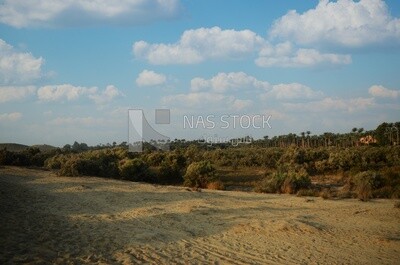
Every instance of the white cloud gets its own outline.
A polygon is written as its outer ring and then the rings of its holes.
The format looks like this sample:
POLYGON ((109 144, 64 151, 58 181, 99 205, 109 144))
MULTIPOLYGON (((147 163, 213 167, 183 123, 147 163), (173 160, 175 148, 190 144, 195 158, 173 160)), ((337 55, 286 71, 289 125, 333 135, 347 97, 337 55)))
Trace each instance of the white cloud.
POLYGON ((22 118, 23 115, 21 113, 17 112, 13 112, 11 113, 6 113, 0 114, 0 121, 4 122, 7 121, 16 121, 22 118))
POLYGON ((233 30, 223 30, 217 26, 212 28, 203 28, 188 30, 185 31, 178 42, 173 44, 150 44, 144 41, 138 41, 133 44, 133 52, 136 58, 141 58, 145 59, 152 64, 193 64, 202 62, 206 59, 229 58, 239 58, 253 53, 261 48, 265 41, 262 37, 249 30, 243 30, 239 31, 233 30))
POLYGON ((108 85, 105 90, 95 94, 90 94, 88 97, 93 100, 96 104, 104 104, 110 102, 115 98, 123 94, 114 86, 112 85, 108 85))
POLYGON ((317 50, 304 48, 300 49, 293 47, 290 42, 285 42, 274 45, 270 43, 252 31, 248 30, 237 31, 235 30, 223 30, 217 26, 212 28, 202 28, 185 31, 178 42, 173 44, 150 44, 144 41, 138 41, 133 44, 133 53, 136 58, 146 59, 149 63, 158 65, 167 64, 193 64, 202 62, 208 59, 230 59, 248 57, 252 57, 258 53, 259 57, 254 61, 258 66, 263 67, 279 66, 280 67, 308 67, 323 64, 347 64, 351 63, 351 56, 331 53, 321 53, 317 50))
POLYGON ((153 71, 145 70, 143 70, 138 76, 136 80, 136 84, 141 87, 146 86, 155 86, 165 84, 166 80, 166 76, 162 74, 159 74, 153 71))
POLYGON ((103 104, 109 102, 116 97, 123 94, 114 86, 112 85, 107 86, 105 90, 101 91, 96 87, 85 87, 75 86, 68 84, 61 85, 45 86, 38 89, 37 94, 40 101, 53 101, 68 100, 66 101, 76 100, 83 96, 86 96, 92 100, 97 104, 103 104))
POLYGON ((18 87, 10 86, 6 86, 4 87, 0 87, 0 103, 8 102, 11 101, 15 101, 23 99, 35 93, 36 89, 34 86, 26 86, 18 87))
POLYGON ((170 19, 176 17, 180 14, 181 9, 179 0, 121 0, 117 1, 101 0, 82 1, 80 0, 70 0, 66 1, 60 0, 36 0, 32 1, 16 0, 5 0, 0 6, 0 22, 9 25, 19 28, 38 27, 86 26, 102 24, 110 24, 137 25, 163 19, 170 19))
POLYGON ((316 91, 305 85, 297 83, 292 83, 288 84, 283 84, 273 85, 271 90, 264 95, 263 96, 264 99, 269 97, 272 96, 277 99, 279 100, 286 99, 302 99, 300 98, 309 99, 313 99, 321 97, 324 94, 320 91, 316 91))
POLYGON ((373 96, 374 97, 379 97, 392 98, 396 98, 400 96, 400 90, 392 90, 384 87, 380 85, 374 85, 369 88, 369 94, 373 96))
POLYGON ((303 103, 284 103, 283 106, 287 109, 293 111, 319 112, 341 111, 351 112, 368 109, 369 108, 375 106, 375 102, 373 98, 356 98, 346 99, 332 98, 328 97, 321 100, 314 101, 303 103))
POLYGON ((313 49, 306 49, 302 48, 295 51, 292 48, 290 44, 284 43, 283 45, 279 44, 274 48, 269 47, 260 51, 260 57, 255 60, 256 64, 261 67, 271 67, 275 66, 284 67, 310 67, 323 64, 335 65, 348 64, 352 62, 350 55, 346 55, 330 53, 321 53, 317 50, 313 49))
POLYGON ((197 77, 191 80, 191 91, 199 91, 205 89, 211 89, 215 92, 221 93, 225 92, 230 89, 247 89, 251 88, 267 90, 270 86, 268 82, 258 80, 254 77, 247 74, 243 72, 233 72, 229 73, 219 73, 215 76, 210 79, 205 79, 197 77))
POLYGON ((253 104, 253 101, 251 100, 247 100, 235 99, 232 104, 233 109, 237 110, 237 111, 245 109, 253 104))
POLYGON ((26 84, 31 82, 40 78, 42 74, 41 72, 41 68, 44 62, 43 58, 35 58, 31 53, 21 52, 17 51, 14 47, 6 43, 4 40, 0 39, 0 82, 3 84, 26 84))
POLYGON ((210 92, 192 92, 166 96, 161 99, 162 104, 167 106, 171 105, 175 108, 182 109, 184 112, 189 113, 194 110, 204 111, 205 108, 209 113, 218 112, 235 111, 239 111, 247 108, 253 106, 253 101, 245 99, 238 99, 231 95, 226 95, 218 93, 212 91, 210 92))
POLYGON ((187 107, 192 107, 196 108, 199 107, 203 107, 206 105, 218 105, 223 102, 227 102, 232 103, 234 99, 233 96, 227 96, 210 92, 193 92, 185 94, 179 94, 166 96, 161 99, 164 104, 180 104, 187 107))
POLYGON ((388 43, 400 44, 400 19, 391 17, 387 6, 385 2, 381 0, 362 0, 358 1, 348 0, 339 0, 335 2, 331 2, 327 0, 320 0, 315 9, 311 9, 301 14, 298 13, 294 10, 289 11, 287 14, 275 21, 269 33, 272 38, 277 38, 294 41, 295 43, 304 45, 325 43, 346 47, 358 47, 388 43))
POLYGON ((87 94, 94 94, 98 91, 96 87, 87 88, 85 87, 75 86, 68 84, 64 84, 62 85, 52 85, 41 87, 38 89, 37 93, 39 100, 44 101, 57 101, 61 100, 66 99, 69 101, 78 99, 81 96, 87 94))
POLYGON ((286 118, 287 116, 286 114, 282 112, 275 109, 266 109, 263 113, 267 116, 271 115, 271 119, 276 120, 282 120, 286 118))

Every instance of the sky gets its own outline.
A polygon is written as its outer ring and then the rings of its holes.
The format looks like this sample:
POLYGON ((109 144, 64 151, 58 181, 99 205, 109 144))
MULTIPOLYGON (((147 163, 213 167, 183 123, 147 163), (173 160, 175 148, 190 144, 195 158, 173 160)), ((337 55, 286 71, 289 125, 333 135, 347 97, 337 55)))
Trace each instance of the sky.
POLYGON ((39 0, 0 0, 0 142, 28 144, 48 144, 60 146, 78 141, 93 145, 128 141, 128 109, 142 109, 148 121, 156 130, 172 139, 199 139, 207 137, 222 139, 249 135, 255 138, 308 131, 312 134, 350 132, 353 127, 374 130, 380 123, 400 121, 400 4, 399 0, 275 1, 262 0, 200 1, 178 0, 84 0, 55 1, 39 0), (170 109, 170 124, 156 124, 155 109, 170 109), (193 119, 196 126, 188 127, 184 120, 193 119), (221 117, 226 117, 229 126, 222 126, 221 117), (268 126, 263 126, 262 117, 269 117, 268 126))

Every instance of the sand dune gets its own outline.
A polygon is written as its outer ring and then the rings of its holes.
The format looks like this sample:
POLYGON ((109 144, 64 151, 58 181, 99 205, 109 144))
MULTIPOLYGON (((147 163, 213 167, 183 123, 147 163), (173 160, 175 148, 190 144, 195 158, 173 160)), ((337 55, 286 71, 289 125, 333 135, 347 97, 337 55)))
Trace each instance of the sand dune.
POLYGON ((337 201, 281 195, 212 191, 193 192, 181 187, 170 187, 86 177, 78 178, 58 177, 49 172, 9 167, 0 169, 0 264, 28 263, 89 264, 136 264, 140 263, 155 264, 399 264, 400 256, 400 209, 394 207, 394 200, 376 200, 366 203, 355 200, 341 200, 337 201))

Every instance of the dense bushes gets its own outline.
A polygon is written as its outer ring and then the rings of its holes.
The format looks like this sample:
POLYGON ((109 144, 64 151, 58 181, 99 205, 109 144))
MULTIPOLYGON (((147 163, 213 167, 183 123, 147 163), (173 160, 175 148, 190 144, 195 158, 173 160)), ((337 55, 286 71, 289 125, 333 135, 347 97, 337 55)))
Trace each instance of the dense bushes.
POLYGON ((381 187, 381 178, 376 172, 370 171, 365 171, 357 174, 352 178, 352 182, 353 182, 355 186, 355 190, 358 198, 363 201, 367 201, 372 198, 372 194, 373 190, 381 187))
MULTIPOLYGON (((359 195, 360 199, 367 200, 371 198, 400 198, 400 148, 395 146, 324 147, 312 148, 303 148, 293 145, 286 148, 271 147, 267 148, 250 144, 237 147, 200 147, 192 144, 177 148, 168 152, 151 150, 141 153, 129 153, 126 146, 107 147, 79 152, 73 148, 56 149, 50 152, 42 152, 37 148, 30 148, 17 152, 11 152, 5 149, 0 150, 0 165, 34 166, 43 167, 53 170, 58 170, 58 174, 69 176, 99 176, 103 177, 166 184, 178 185, 183 184, 196 187, 208 187, 220 189, 230 181, 221 172, 230 172, 257 171, 260 177, 266 171, 266 176, 261 183, 257 183, 259 178, 249 185, 257 185, 257 190, 263 192, 272 192, 295 193, 300 190, 305 194, 311 188, 319 192, 327 187, 315 187, 311 184, 310 177, 317 180, 326 176, 335 175, 341 177, 340 184, 347 183, 345 193, 359 195), (215 178, 215 169, 212 165, 216 166, 220 175, 225 182, 218 182, 215 178)), ((248 183, 247 175, 225 173, 238 176, 248 183)), ((86 150, 84 145, 75 146, 86 150)))
POLYGON ((68 176, 77 176, 81 175, 92 176, 97 176, 111 178, 119 178, 119 174, 118 163, 120 159, 121 151, 118 147, 114 149, 108 149, 89 151, 81 153, 75 154, 72 153, 68 154, 61 154, 54 156, 50 158, 45 161, 45 166, 50 169, 59 169, 58 174, 68 176))
POLYGON ((34 147, 30 147, 25 150, 18 152, 11 152, 5 149, 0 150, 0 165, 26 166, 30 166, 43 167, 46 159, 50 157, 54 156, 57 150, 53 151, 41 152, 38 148, 34 147))
POLYGON ((260 182, 256 188, 256 191, 260 192, 273 193, 288 193, 292 194, 297 192, 302 189, 307 189, 311 186, 311 182, 310 178, 308 174, 304 168, 301 168, 297 170, 291 170, 284 172, 280 170, 269 175, 267 175, 265 179, 261 182, 260 182))
POLYGON ((168 154, 167 154, 161 162, 160 164, 158 177, 157 178, 158 182, 162 184, 181 184, 183 181, 183 175, 185 171, 186 167, 186 159, 181 153, 177 152, 172 152, 168 154))
POLYGON ((216 179, 215 173, 215 169, 211 164, 209 161, 201 161, 199 162, 194 162, 189 165, 184 176, 184 183, 186 186, 200 188, 206 188, 209 183, 215 181, 216 179))
POLYGON ((136 158, 134 159, 125 159, 120 161, 119 166, 119 171, 121 178, 125 180, 136 181, 144 181, 151 182, 153 177, 150 173, 148 165, 141 159, 140 158, 136 158))

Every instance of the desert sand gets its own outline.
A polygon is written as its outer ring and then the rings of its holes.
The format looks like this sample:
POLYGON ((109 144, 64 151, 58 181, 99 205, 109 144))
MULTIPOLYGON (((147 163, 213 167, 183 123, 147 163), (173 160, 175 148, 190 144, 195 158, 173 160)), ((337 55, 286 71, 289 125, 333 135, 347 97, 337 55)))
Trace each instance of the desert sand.
POLYGON ((162 186, 90 177, 59 177, 50 172, 12 167, 0 168, 0 264, 28 263, 33 264, 242 264, 400 264, 400 209, 394 207, 394 200, 374 200, 370 202, 362 202, 354 199, 336 200, 327 200, 289 195, 259 194, 255 193, 201 190, 201 192, 191 191, 183 187, 162 186))

